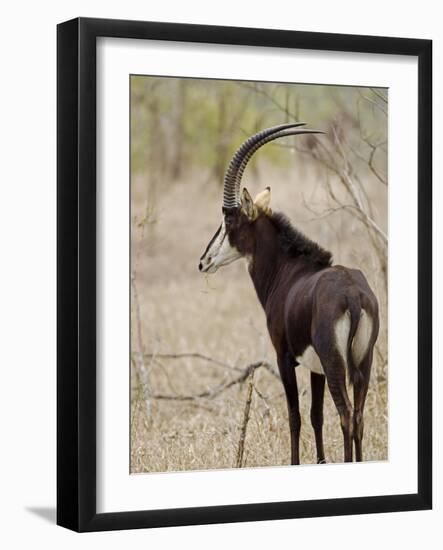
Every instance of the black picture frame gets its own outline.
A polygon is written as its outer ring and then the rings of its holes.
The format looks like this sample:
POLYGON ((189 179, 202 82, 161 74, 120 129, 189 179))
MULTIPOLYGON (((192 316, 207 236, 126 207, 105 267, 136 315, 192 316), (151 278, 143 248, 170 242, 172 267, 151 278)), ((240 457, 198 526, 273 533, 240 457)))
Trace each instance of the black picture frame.
POLYGON ((328 516, 431 509, 432 502, 432 216, 432 44, 430 40, 334 34, 151 22, 79 18, 57 25, 57 184, 58 188, 57 211, 57 349, 57 524, 78 531, 91 531, 328 516), (418 490, 416 494, 236 505, 110 513, 96 513, 96 319, 96 41, 97 37, 108 37, 286 48, 415 56, 418 60, 418 360, 418 490))

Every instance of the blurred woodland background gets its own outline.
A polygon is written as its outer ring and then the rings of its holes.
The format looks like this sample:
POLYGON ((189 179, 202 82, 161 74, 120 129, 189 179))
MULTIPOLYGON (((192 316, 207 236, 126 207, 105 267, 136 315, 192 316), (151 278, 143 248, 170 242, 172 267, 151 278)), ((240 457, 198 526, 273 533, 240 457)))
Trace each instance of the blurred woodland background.
MULTIPOLYGON (((364 460, 386 460, 388 455, 387 381, 387 130, 388 93, 386 89, 131 76, 131 469, 132 473, 242 467, 289 465, 290 450, 286 403, 264 317, 243 260, 235 263, 206 278, 198 272, 198 260, 221 221, 223 175, 232 154, 245 138, 262 128, 290 121, 307 121, 308 127, 324 130, 326 135, 293 137, 266 145, 255 155, 242 180, 252 195, 271 185, 273 211, 283 211, 297 228, 334 254, 334 262, 363 270, 380 302, 381 324, 365 411, 364 460)), ((309 417, 310 403, 309 372, 297 367, 302 419, 301 463, 315 463, 315 443, 309 417)), ((343 443, 338 414, 326 389, 324 436, 327 462, 343 462, 343 443)))

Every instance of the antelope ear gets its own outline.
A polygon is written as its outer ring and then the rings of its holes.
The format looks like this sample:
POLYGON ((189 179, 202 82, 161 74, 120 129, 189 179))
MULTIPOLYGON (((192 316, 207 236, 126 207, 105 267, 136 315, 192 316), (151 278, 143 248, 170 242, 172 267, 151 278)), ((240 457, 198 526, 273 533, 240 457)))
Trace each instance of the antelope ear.
POLYGON ((254 203, 257 208, 259 208, 265 212, 265 213, 269 211, 269 206, 271 198, 271 192, 270 187, 266 187, 266 189, 258 194, 257 195, 254 200, 254 203))
POLYGON ((255 220, 258 214, 257 209, 247 189, 243 188, 241 199, 241 205, 242 209, 247 216, 251 221, 255 220))

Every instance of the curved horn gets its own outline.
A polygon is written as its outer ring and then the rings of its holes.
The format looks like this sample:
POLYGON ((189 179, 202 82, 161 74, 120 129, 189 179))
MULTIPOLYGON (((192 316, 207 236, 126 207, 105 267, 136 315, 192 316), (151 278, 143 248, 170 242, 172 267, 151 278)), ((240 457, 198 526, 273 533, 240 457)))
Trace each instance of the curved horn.
POLYGON ((293 130, 279 131, 265 137, 256 143, 251 147, 243 158, 239 167, 237 171, 236 182, 237 189, 240 190, 240 186, 242 177, 245 169, 249 161, 255 152, 260 148, 267 143, 276 139, 284 137, 293 135, 308 134, 325 134, 325 132, 319 130, 309 129, 301 129, 299 130, 293 130))
MULTIPOLYGON (((225 175, 224 181, 223 204, 223 209, 230 209, 238 207, 240 203, 240 190, 239 186, 240 182, 237 175, 239 170, 246 155, 257 145, 254 152, 262 145, 258 145, 265 139, 279 132, 293 128, 304 126, 306 123, 289 123, 268 128, 257 133, 247 139, 235 153, 231 160, 225 175)), ((245 167, 247 162, 246 160, 245 167)))

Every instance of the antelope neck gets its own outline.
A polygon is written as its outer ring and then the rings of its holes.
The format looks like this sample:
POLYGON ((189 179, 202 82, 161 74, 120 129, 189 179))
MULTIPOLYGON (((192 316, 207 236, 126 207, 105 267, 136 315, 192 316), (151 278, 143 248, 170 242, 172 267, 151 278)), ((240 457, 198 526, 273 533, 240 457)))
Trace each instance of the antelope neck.
POLYGON ((283 264, 283 254, 279 246, 278 237, 277 232, 269 221, 262 219, 257 222, 257 226, 254 251, 249 266, 249 272, 255 288, 259 300, 264 308, 269 295, 272 291, 280 270, 283 264))

